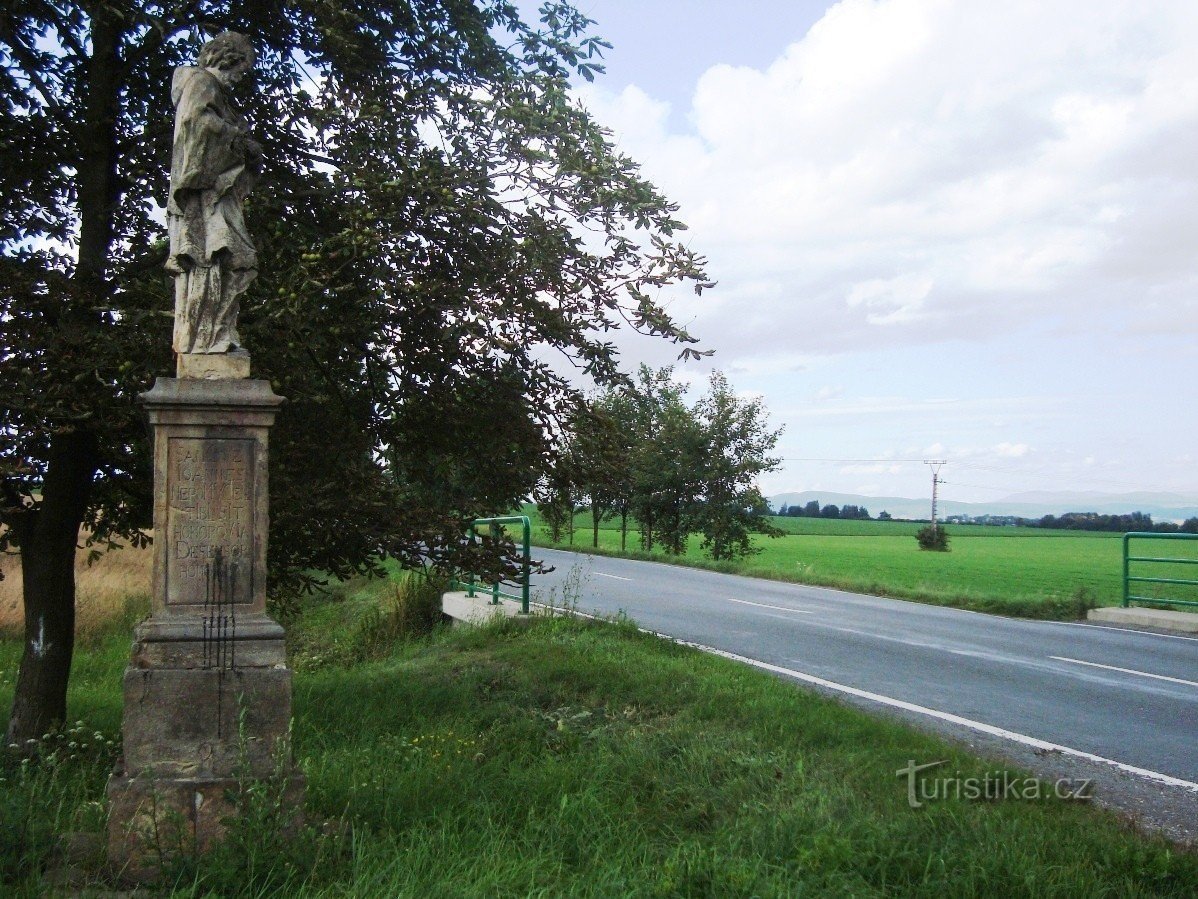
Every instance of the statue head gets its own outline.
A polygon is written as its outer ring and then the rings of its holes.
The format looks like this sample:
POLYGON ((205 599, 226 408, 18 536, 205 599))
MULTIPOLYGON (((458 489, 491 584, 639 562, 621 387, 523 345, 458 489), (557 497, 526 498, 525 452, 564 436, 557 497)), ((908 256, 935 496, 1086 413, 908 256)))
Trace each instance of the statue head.
POLYGON ((256 61, 256 54, 248 38, 238 33, 226 31, 219 34, 204 44, 199 54, 198 63, 200 67, 210 70, 224 84, 233 84, 246 74, 256 61))

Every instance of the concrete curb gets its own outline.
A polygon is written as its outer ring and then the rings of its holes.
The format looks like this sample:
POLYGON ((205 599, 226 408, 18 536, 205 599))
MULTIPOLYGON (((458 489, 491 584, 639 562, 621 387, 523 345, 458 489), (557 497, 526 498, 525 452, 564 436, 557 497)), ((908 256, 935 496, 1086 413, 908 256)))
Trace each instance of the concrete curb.
POLYGON ((1128 607, 1103 607, 1089 610, 1087 620, 1111 624, 1158 629, 1186 633, 1198 633, 1198 614, 1189 612, 1171 611, 1150 608, 1128 607))
POLYGON ((492 603, 490 594, 477 590, 474 597, 469 597, 465 591, 446 592, 442 598, 442 612, 453 620, 455 626, 466 624, 483 624, 497 617, 529 620, 533 614, 526 615, 522 612, 520 603, 501 597, 498 605, 492 603))

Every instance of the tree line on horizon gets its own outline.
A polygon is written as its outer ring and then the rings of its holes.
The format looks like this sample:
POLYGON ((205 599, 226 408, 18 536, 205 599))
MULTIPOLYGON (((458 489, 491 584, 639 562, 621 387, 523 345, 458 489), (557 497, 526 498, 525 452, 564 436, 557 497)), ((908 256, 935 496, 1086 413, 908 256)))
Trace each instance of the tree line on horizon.
POLYGON ((552 542, 574 541, 575 514, 589 509, 591 516, 592 545, 597 547, 600 524, 616 519, 620 521, 621 549, 626 551, 630 521, 636 521, 640 549, 650 553, 658 546, 671 555, 685 554, 691 534, 701 534, 703 551, 716 561, 755 554, 751 534, 782 535, 769 520, 770 508, 757 483, 760 474, 778 469, 782 461, 771 455, 782 429, 771 430, 763 400, 738 396, 722 372, 711 374, 707 392, 693 405, 686 404, 685 387, 675 380, 671 366, 657 370, 642 365, 633 383, 599 393, 570 420, 559 462, 545 472, 532 496, 552 542))
POLYGON ((1105 514, 1093 512, 1071 512, 1056 516, 1050 514, 1037 519, 1016 518, 1019 525, 1049 529, 1079 530, 1111 532, 1198 533, 1198 517, 1192 517, 1182 522, 1154 522, 1150 514, 1136 511, 1128 514, 1105 514))
MULTIPOLYGON (((846 504, 842 507, 835 504, 828 504, 821 507, 819 500, 812 500, 803 505, 792 505, 782 504, 776 515, 783 517, 805 517, 850 520, 872 520, 867 508, 853 504, 846 504)), ((888 512, 882 511, 877 520, 890 520, 892 516, 888 512)))
MULTIPOLYGON (((1154 522, 1150 513, 1135 511, 1123 514, 1108 514, 1093 512, 1070 512, 1059 515, 1050 514, 1037 518, 1018 516, 983 515, 979 516, 954 515, 945 517, 945 524, 958 524, 1108 532, 1198 533, 1198 517, 1191 517, 1182 522, 1154 522)), ((872 520, 884 521, 895 520, 888 512, 883 511, 873 520, 867 508, 851 504, 840 506, 829 504, 821 506, 818 500, 811 500, 804 504, 782 505, 776 514, 782 517, 803 517, 848 520, 872 520)), ((907 521, 927 521, 927 519, 897 519, 907 521)))

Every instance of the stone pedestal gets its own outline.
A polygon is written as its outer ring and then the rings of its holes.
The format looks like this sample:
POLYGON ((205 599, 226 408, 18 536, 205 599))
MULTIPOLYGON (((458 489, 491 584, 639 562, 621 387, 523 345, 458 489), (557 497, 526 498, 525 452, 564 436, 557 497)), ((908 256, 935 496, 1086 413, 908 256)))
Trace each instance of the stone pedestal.
POLYGON ((265 611, 266 559, 268 527, 268 433, 282 400, 265 381, 244 379, 159 379, 143 399, 154 433, 155 530, 152 616, 136 628, 131 660, 124 676, 123 763, 109 781, 110 819, 108 839, 110 862, 132 879, 154 874, 162 852, 202 852, 222 834, 240 778, 288 777, 287 793, 297 811, 303 790, 302 779, 291 771, 287 740, 291 714, 291 675, 285 664, 284 631, 265 611))

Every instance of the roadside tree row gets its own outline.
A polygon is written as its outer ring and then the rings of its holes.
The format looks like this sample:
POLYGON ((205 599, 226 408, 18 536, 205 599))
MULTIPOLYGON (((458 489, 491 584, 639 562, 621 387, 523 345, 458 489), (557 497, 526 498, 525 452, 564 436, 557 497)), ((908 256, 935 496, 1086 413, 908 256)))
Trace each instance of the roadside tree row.
POLYGON ((757 484, 760 476, 781 466, 773 453, 781 430, 770 430, 767 411, 761 399, 738 396, 722 373, 712 373, 706 393, 692 405, 687 404, 685 388, 674 379, 672 367, 655 370, 643 365, 631 384, 601 392, 569 419, 559 462, 544 473, 533 495, 552 541, 574 540, 575 514, 589 509, 592 546, 598 546, 601 524, 619 520, 621 550, 626 550, 631 522, 636 525, 641 550, 661 549, 672 555, 685 554, 691 534, 702 535, 702 548, 714 559, 729 559, 754 553, 751 534, 781 535, 769 521, 769 507, 757 484))

